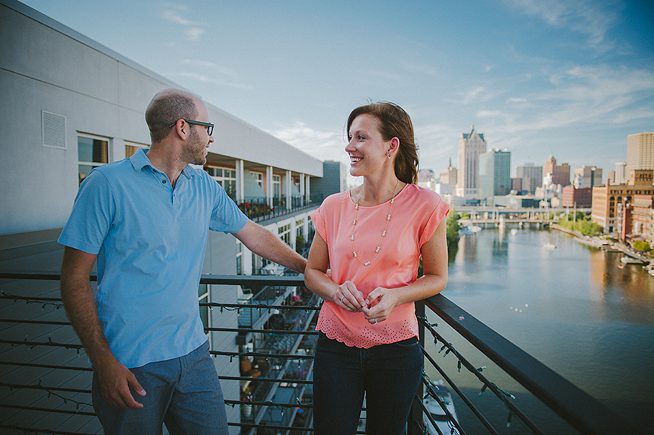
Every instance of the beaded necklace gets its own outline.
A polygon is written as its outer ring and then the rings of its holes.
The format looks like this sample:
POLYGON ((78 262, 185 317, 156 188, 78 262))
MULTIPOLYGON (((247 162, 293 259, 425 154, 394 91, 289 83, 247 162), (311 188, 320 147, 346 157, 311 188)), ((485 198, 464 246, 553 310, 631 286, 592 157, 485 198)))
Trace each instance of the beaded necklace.
POLYGON ((355 236, 356 226, 358 222, 359 200, 355 203, 355 215, 352 226, 352 233, 350 238, 352 243, 352 257, 365 267, 369 267, 377 257, 381 251, 383 241, 386 237, 389 224, 391 220, 394 201, 398 193, 397 188, 399 181, 397 181, 393 191, 394 192, 389 202, 389 206, 385 221, 385 225, 377 244, 373 258, 368 260, 362 260, 357 252, 355 242, 355 236))

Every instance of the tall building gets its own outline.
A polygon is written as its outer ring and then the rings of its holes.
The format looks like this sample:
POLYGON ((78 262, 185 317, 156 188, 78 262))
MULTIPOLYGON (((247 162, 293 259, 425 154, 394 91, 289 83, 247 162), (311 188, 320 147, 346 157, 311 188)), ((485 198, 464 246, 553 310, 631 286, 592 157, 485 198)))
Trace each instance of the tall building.
POLYGON ((514 192, 519 193, 523 190, 522 185, 522 181, 523 181, 521 177, 512 177, 511 180, 511 190, 516 191, 514 192))
POLYGON ((456 190, 458 173, 457 168, 452 166, 451 157, 449 160, 448 168, 444 171, 439 174, 438 182, 436 188, 436 192, 442 195, 454 195, 456 190))
POLYGON ((636 195, 654 195, 654 170, 635 170, 628 184, 616 185, 608 184, 604 186, 596 187, 592 188, 592 220, 600 225, 604 228, 604 233, 611 234, 625 235, 630 233, 629 223, 630 215, 630 211, 633 205, 633 200, 636 195))
POLYGON ((641 133, 633 134, 627 136, 627 148, 626 177, 630 178, 634 170, 641 169, 654 169, 654 132, 645 132, 641 133))
POLYGON ((536 166, 532 163, 526 163, 522 166, 516 166, 516 177, 522 179, 522 190, 524 190, 531 194, 535 193, 537 188, 541 187, 543 178, 543 166, 536 166))
POLYGON ((486 141, 483 133, 476 132, 474 125, 469 133, 462 133, 459 139, 458 148, 458 158, 459 162, 456 195, 465 198, 475 198, 479 196, 479 155, 486 152, 486 141))
POLYGON ((570 185, 570 167, 568 163, 557 164, 556 158, 552 154, 545 162, 543 168, 543 178, 544 176, 543 185, 560 185, 563 187, 570 185))
POLYGON ((595 166, 584 166, 575 169, 575 175, 573 183, 574 187, 578 189, 583 188, 591 188, 597 186, 601 186, 603 177, 603 169, 595 166))
POLYGON ((562 193, 561 206, 569 208, 588 208, 592 207, 592 190, 590 187, 578 188, 572 185, 562 188, 562 193))
POLYGON ((625 184, 629 178, 629 174, 627 172, 627 162, 616 162, 615 165, 613 184, 625 184))
POLYGON ((510 161, 511 153, 507 150, 493 149, 485 153, 479 155, 479 182, 481 198, 490 198, 496 196, 501 196, 506 195, 511 191, 510 161))

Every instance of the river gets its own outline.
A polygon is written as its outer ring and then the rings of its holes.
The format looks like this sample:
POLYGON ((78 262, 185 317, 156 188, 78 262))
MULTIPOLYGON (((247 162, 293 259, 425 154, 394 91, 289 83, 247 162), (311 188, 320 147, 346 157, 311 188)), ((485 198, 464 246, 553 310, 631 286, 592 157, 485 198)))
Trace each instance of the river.
MULTIPOLYGON (((449 283, 443 294, 490 327, 591 395, 649 432, 654 428, 654 278, 650 276, 639 266, 622 266, 619 260, 621 254, 611 253, 581 245, 569 236, 556 231, 519 229, 519 230, 487 228, 476 234, 460 238, 458 251, 449 268, 449 283)), ((469 356, 476 366, 487 366, 484 372, 494 383, 517 396, 515 402, 533 417, 545 433, 575 433, 546 410, 536 399, 453 332, 432 313, 429 317, 458 350, 469 356)), ((456 359, 450 354, 446 356, 437 355, 437 361, 460 382, 474 402, 495 416, 494 421, 505 433, 523 433, 527 430, 514 417, 509 428, 504 427, 509 413, 489 391, 480 394, 481 384, 467 372, 457 374, 456 359)), ((471 433, 484 433, 460 400, 454 399, 461 420, 471 433)), ((441 378, 426 360, 426 372, 431 379, 441 378)), ((432 344, 427 349, 433 354, 441 348, 432 344)))

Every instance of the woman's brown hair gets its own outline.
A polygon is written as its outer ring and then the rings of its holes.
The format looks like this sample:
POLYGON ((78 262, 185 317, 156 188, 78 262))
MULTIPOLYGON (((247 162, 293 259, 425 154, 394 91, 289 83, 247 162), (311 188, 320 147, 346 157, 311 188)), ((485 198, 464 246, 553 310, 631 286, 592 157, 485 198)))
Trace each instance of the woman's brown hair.
POLYGON ((394 165, 395 174, 400 181, 410 184, 416 184, 418 176, 418 163, 417 147, 415 143, 413 124, 408 114, 399 105, 389 102, 377 102, 355 108, 349 115, 347 123, 347 132, 349 132, 352 123, 357 116, 364 114, 368 114, 376 117, 380 121, 381 125, 380 133, 385 141, 389 141, 394 137, 398 138, 400 143, 394 165))

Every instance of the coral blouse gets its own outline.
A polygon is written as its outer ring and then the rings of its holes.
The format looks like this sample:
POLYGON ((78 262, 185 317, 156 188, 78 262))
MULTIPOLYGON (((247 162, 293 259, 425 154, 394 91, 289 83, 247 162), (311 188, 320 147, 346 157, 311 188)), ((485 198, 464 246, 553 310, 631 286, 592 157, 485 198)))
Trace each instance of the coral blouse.
MULTIPOLYGON (((365 297, 377 287, 399 288, 414 282, 417 278, 421 246, 429 240, 440 223, 449 211, 448 205, 436 193, 408 183, 397 195, 391 209, 390 201, 371 207, 359 207, 357 224, 354 228, 357 255, 362 262, 371 261, 371 265, 366 267, 354 257, 351 238, 355 213, 355 204, 347 191, 329 196, 310 216, 317 231, 327 244, 332 280, 339 285, 348 280, 352 281, 365 297), (386 224, 386 217, 390 210, 392 216, 379 253, 376 257, 375 250, 386 224)), ((361 312, 350 312, 330 301, 325 301, 321 309, 316 329, 321 331, 330 338, 350 346, 364 348, 401 341, 418 335, 418 324, 415 314, 414 302, 396 306, 387 320, 376 324, 370 324, 361 312)))

